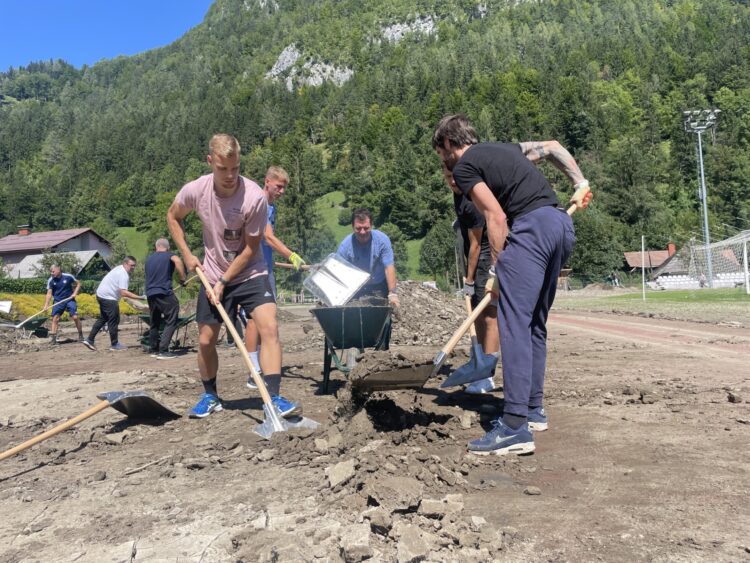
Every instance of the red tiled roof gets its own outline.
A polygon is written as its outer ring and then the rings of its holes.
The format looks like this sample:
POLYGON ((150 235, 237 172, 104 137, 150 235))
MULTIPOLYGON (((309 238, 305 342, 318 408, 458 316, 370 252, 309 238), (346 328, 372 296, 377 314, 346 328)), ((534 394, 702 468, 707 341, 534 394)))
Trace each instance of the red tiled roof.
MULTIPOLYGON (((646 268, 656 268, 662 265, 669 257, 669 251, 665 250, 659 250, 657 251, 646 251, 644 254, 646 268)), ((642 268, 642 255, 640 251, 636 251, 632 252, 624 252, 625 259, 629 267, 634 268, 642 268)))
POLYGON ((54 247, 91 230, 90 228, 77 228, 64 230, 33 233, 26 235, 9 235, 0 239, 0 253, 16 252, 34 250, 41 250, 54 247))

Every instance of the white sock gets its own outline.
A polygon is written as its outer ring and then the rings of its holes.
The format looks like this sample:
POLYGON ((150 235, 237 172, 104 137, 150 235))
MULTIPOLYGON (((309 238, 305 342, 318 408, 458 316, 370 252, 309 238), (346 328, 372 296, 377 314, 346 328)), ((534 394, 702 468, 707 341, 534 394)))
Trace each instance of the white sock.
POLYGON ((258 373, 262 373, 262 371, 259 362, 259 353, 260 352, 257 351, 253 352, 249 352, 248 354, 252 363, 254 367, 258 373))

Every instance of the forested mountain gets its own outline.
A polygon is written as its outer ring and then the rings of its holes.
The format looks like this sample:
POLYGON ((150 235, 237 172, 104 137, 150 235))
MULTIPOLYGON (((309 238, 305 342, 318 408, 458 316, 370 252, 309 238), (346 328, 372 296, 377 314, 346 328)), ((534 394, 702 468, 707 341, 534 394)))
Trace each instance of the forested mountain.
MULTIPOLYGON (((314 203, 324 192, 343 190, 350 205, 364 204, 374 208, 378 223, 398 228, 407 239, 420 238, 451 216, 451 200, 429 141, 433 127, 444 113, 464 111, 475 122, 482 140, 512 141, 558 139, 575 155, 596 194, 594 206, 576 218, 580 242, 573 265, 578 271, 606 272, 619 263, 623 247, 638 247, 643 233, 652 249, 700 235, 695 138, 682 130, 682 110, 719 107, 722 111, 714 142, 706 142, 705 159, 712 230, 715 237, 750 227, 750 4, 745 0, 452 0, 432 2, 421 0, 216 0, 201 24, 170 46, 132 57, 121 57, 78 70, 62 61, 41 62, 0 74, 0 232, 5 235, 29 220, 37 230, 89 225, 107 235, 117 226, 136 226, 156 236, 166 232, 163 215, 177 188, 203 172, 207 140, 216 131, 231 132, 243 143, 243 173, 258 180, 269 163, 279 163, 290 171, 293 181, 280 211, 280 232, 291 246, 313 259, 332 250, 331 235, 321 228, 314 203)), ((572 192, 565 178, 544 163, 545 171, 563 195, 572 192)))

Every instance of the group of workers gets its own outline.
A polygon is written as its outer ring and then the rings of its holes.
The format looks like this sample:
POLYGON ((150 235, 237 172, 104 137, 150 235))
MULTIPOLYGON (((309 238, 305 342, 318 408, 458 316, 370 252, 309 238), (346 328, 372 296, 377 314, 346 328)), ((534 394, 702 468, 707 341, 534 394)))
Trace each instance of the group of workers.
MULTIPOLYGON (((528 453, 534 451, 533 431, 545 431, 549 423, 542 403, 546 362, 546 323, 561 268, 569 257, 576 239, 571 218, 561 209, 555 192, 535 164, 545 158, 566 175, 576 187, 571 203, 584 209, 591 200, 588 184, 571 154, 556 141, 512 143, 479 143, 475 130, 464 115, 444 116, 433 133, 432 146, 442 162, 443 174, 454 195, 454 205, 466 260, 463 290, 475 307, 488 290, 494 297, 477 322, 477 332, 486 353, 501 354, 504 398, 503 411, 485 436, 470 442, 467 449, 478 454, 528 453)), ((275 202, 284 194, 290 176, 276 165, 268 169, 263 188, 240 174, 240 144, 231 134, 216 134, 210 139, 207 160, 212 172, 188 183, 178 192, 167 213, 167 228, 183 259, 170 252, 167 239, 158 239, 155 252, 146 260, 146 295, 151 313, 150 352, 161 358, 170 358, 169 345, 172 334, 167 327, 159 338, 159 320, 163 316, 168 327, 175 326, 178 305, 171 286, 174 271, 184 285, 186 273, 201 268, 212 287, 199 289, 196 317, 199 332, 198 365, 204 391, 189 415, 200 419, 222 409, 217 382, 219 362, 216 348, 222 321, 216 305, 220 303, 226 311, 241 311, 247 320, 245 344, 281 416, 301 415, 302 405, 281 395, 282 352, 278 332, 273 253, 278 253, 299 270, 306 262, 275 236, 275 202), (195 213, 202 224, 204 258, 201 262, 187 242, 183 222, 190 213, 195 213)), ((398 308, 397 282, 392 247, 387 235, 373 228, 372 214, 362 207, 353 211, 352 232, 339 246, 338 255, 372 274, 369 283, 358 293, 380 296, 398 308)), ((83 344, 93 350, 96 333, 108 323, 113 351, 122 348, 116 337, 120 297, 140 298, 127 290, 128 277, 137 263, 131 256, 106 276, 96 292, 101 314, 85 340, 73 304, 71 313, 83 344)), ((53 266, 47 298, 64 299, 56 287, 67 286, 74 297, 81 287, 53 266)), ((491 377, 470 385, 468 392, 487 393, 495 388, 491 377)), ((53 310, 53 339, 63 310, 53 310)))

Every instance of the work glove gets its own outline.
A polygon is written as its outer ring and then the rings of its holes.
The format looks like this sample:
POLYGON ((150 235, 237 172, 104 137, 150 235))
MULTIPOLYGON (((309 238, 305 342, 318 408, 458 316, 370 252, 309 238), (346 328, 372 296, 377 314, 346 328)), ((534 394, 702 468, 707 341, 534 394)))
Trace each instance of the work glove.
POLYGON ((296 271, 299 271, 303 265, 307 264, 297 253, 293 252, 288 258, 289 262, 293 265, 296 271))
POLYGON ((475 283, 473 282, 468 282, 464 277, 463 288, 463 292, 465 296, 467 296, 471 297, 475 295, 475 283))
POLYGON ((388 300, 390 304, 397 308, 400 307, 400 302, 396 293, 394 292, 393 292, 388 294, 388 300))
POLYGON ((499 295, 499 285, 497 277, 494 266, 491 266, 489 270, 489 277, 485 285, 485 292, 493 293, 495 296, 499 295))
POLYGON ((575 191, 569 202, 571 204, 575 204, 577 208, 582 209, 587 208, 593 198, 593 194, 590 190, 588 180, 584 180, 575 185, 575 191))

